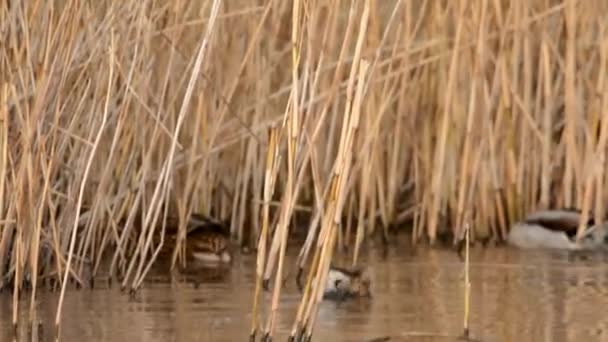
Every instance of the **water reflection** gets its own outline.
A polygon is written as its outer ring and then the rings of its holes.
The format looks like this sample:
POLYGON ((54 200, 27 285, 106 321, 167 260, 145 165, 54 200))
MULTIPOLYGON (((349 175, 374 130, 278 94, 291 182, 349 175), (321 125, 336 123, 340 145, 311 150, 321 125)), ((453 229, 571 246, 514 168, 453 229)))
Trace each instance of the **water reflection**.
MULTIPOLYGON (((608 341, 608 323, 604 309, 608 303, 608 269, 605 265, 606 254, 573 255, 569 253, 513 250, 509 248, 472 249, 472 315, 470 324, 472 336, 481 341, 608 341)), ((103 286, 71 292, 66 297, 63 312, 64 322, 60 333, 63 341, 242 341, 247 339, 251 317, 251 297, 254 287, 254 255, 236 256, 231 269, 214 271, 195 269, 170 276, 160 264, 148 278, 143 289, 133 299, 119 291, 118 286, 103 286)), ((388 249, 386 257, 381 249, 371 248, 363 252, 363 261, 371 266, 373 299, 364 298, 344 303, 324 302, 320 309, 314 337, 318 341, 363 341, 382 336, 391 336, 391 341, 455 341, 462 330, 462 264, 454 252, 421 246, 413 247, 401 241, 388 249)), ((284 341, 289 333, 299 301, 299 294, 292 274, 284 288, 278 320, 277 340, 284 341)), ((45 341, 52 341, 55 309, 59 293, 41 289, 36 314, 43 327, 42 333, 45 341)), ((12 341, 11 298, 7 291, 0 295, 0 341, 12 341)), ((30 341, 24 324, 19 329, 19 341, 30 341)), ((22 300, 22 322, 28 322, 27 301, 22 300)), ((293 264, 298 250, 292 247, 288 261, 293 264)), ((337 262, 347 263, 349 255, 338 255, 337 262)), ((264 303, 270 303, 270 293, 264 293, 264 303)))

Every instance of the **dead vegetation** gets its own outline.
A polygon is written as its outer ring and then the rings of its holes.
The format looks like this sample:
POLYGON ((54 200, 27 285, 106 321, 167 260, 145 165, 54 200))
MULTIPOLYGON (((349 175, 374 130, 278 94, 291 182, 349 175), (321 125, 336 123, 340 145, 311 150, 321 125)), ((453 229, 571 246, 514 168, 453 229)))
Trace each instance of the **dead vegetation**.
MULTIPOLYGON (((360 243, 376 229, 387 237, 388 227, 410 222, 414 242, 424 238, 433 243, 443 233, 459 238, 465 217, 471 220, 471 238, 503 239, 509 222, 534 208, 555 206, 576 207, 604 218, 608 90, 606 75, 608 44, 605 15, 608 5, 600 1, 483 0, 475 1, 244 1, 98 2, 32 0, 1 2, 0 7, 0 187, 0 287, 12 287, 15 304, 25 286, 32 286, 31 304, 41 281, 57 281, 63 298, 68 281, 80 283, 102 272, 102 259, 111 260, 106 271, 126 288, 138 288, 165 241, 156 239, 167 216, 178 217, 182 232, 191 211, 229 221, 235 241, 258 248, 256 303, 263 280, 274 283, 271 315, 266 322, 255 320, 251 329, 272 336, 284 268, 283 257, 294 211, 310 215, 308 235, 297 265, 308 265, 307 283, 321 284, 336 245, 351 244, 356 265, 360 243)), ((310 336, 320 295, 306 286, 293 335, 310 336)), ((174 247, 172 265, 183 264, 183 233, 174 247)))

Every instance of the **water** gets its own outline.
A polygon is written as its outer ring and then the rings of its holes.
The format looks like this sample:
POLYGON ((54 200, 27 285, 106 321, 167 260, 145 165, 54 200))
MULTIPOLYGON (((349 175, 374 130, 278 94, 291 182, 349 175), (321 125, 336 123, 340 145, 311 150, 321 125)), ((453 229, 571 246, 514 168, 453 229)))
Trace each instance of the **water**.
MULTIPOLYGON (((510 248, 478 248, 471 251, 472 304, 470 325, 471 337, 481 341, 608 341, 608 316, 604 311, 608 306, 608 271, 605 254, 576 255, 563 252, 521 251, 510 248)), ((247 341, 250 324, 254 278, 254 255, 238 255, 229 271, 211 273, 195 270, 170 277, 161 266, 154 270, 135 298, 130 298, 116 287, 99 285, 94 288, 68 292, 63 309, 64 322, 59 333, 63 341, 247 341)), ((373 298, 356 300, 344 303, 324 302, 320 309, 314 337, 314 341, 365 341, 382 336, 390 336, 392 341, 457 341, 463 326, 462 264, 453 251, 422 246, 413 247, 399 241, 385 252, 378 248, 371 248, 363 252, 363 261, 371 267, 373 298)), ((291 273, 284 289, 278 320, 276 341, 286 341, 299 301, 299 294, 291 273)), ((44 341, 52 341, 54 316, 58 293, 41 290, 36 313, 42 324, 42 336, 44 341)), ((11 325, 11 295, 5 292, 0 295, 0 341, 13 341, 11 325)), ((29 341, 25 327, 19 330, 18 341, 29 341)), ((293 264, 297 248, 290 248, 289 265, 293 264)), ((27 301, 23 301, 22 318, 27 322, 27 301)), ((270 303, 270 293, 264 293, 264 303, 270 303)), ((337 262, 345 262, 348 256, 340 255, 337 262)))

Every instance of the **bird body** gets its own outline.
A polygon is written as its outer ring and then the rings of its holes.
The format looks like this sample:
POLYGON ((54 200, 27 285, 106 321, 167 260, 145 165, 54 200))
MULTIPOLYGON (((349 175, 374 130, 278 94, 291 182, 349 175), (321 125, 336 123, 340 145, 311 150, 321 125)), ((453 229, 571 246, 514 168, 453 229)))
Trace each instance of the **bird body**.
POLYGON ((370 288, 370 280, 366 273, 361 269, 350 270, 343 268, 331 266, 328 273, 323 297, 330 300, 335 299, 341 300, 353 297, 368 297, 371 295, 370 288))
POLYGON ((551 210, 543 210, 535 212, 529 215, 522 221, 516 223, 512 226, 507 238, 508 243, 514 246, 527 249, 534 248, 539 248, 573 250, 588 250, 608 247, 608 225, 603 222, 599 224, 595 223, 592 217, 585 223, 586 228, 580 240, 576 242, 576 236, 581 216, 581 211, 574 209, 553 209, 551 210))
POLYGON ((210 262, 231 263, 232 257, 229 248, 229 240, 227 234, 224 234, 203 227, 192 231, 188 234, 186 242, 186 249, 187 253, 192 259, 204 262, 210 262))
MULTIPOLYGON (((230 234, 225 224, 210 219, 200 214, 193 213, 190 217, 187 223, 185 245, 186 256, 191 260, 206 263, 230 263, 232 260, 232 254, 230 250, 230 234)), ((178 228, 177 224, 178 220, 173 218, 168 221, 167 233, 169 241, 168 248, 173 248, 177 239, 178 228)))

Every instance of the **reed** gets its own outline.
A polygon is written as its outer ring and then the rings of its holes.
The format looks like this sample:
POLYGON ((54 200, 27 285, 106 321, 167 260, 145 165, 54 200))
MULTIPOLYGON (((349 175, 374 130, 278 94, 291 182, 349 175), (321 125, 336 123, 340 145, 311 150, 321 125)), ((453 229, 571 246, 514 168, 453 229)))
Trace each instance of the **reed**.
POLYGON ((463 337, 468 340, 470 332, 469 330, 470 318, 470 286, 471 288, 470 279, 470 227, 466 223, 464 227, 465 241, 465 255, 464 278, 464 299, 463 332, 463 337))
POLYGON ((228 221, 236 243, 257 249, 255 301, 251 335, 260 330, 272 336, 283 285, 292 266, 308 279, 293 331, 311 337, 320 288, 336 246, 352 246, 352 265, 359 264, 366 241, 379 232, 385 241, 392 239, 390 226, 410 231, 414 242, 462 238, 466 218, 472 243, 479 239, 504 240, 510 222, 539 207, 573 206, 601 220, 606 214, 606 159, 608 83, 606 79, 608 43, 605 19, 608 4, 596 1, 367 1, 252 1, 172 2, 50 1, 1 2, 0 7, 0 224, 0 287, 13 290, 13 324, 17 324, 19 297, 28 293, 31 311, 40 285, 61 291, 55 323, 61 322, 61 305, 70 288, 87 286, 97 276, 107 274, 125 289, 138 290, 163 247, 167 219, 179 221, 178 238, 171 245, 171 267, 185 267, 186 220, 193 211, 228 221), (296 265, 286 265, 287 239, 299 228, 290 223, 304 214, 306 235, 296 265), (260 292, 265 287, 274 291, 264 326, 258 313, 263 305, 260 292))

